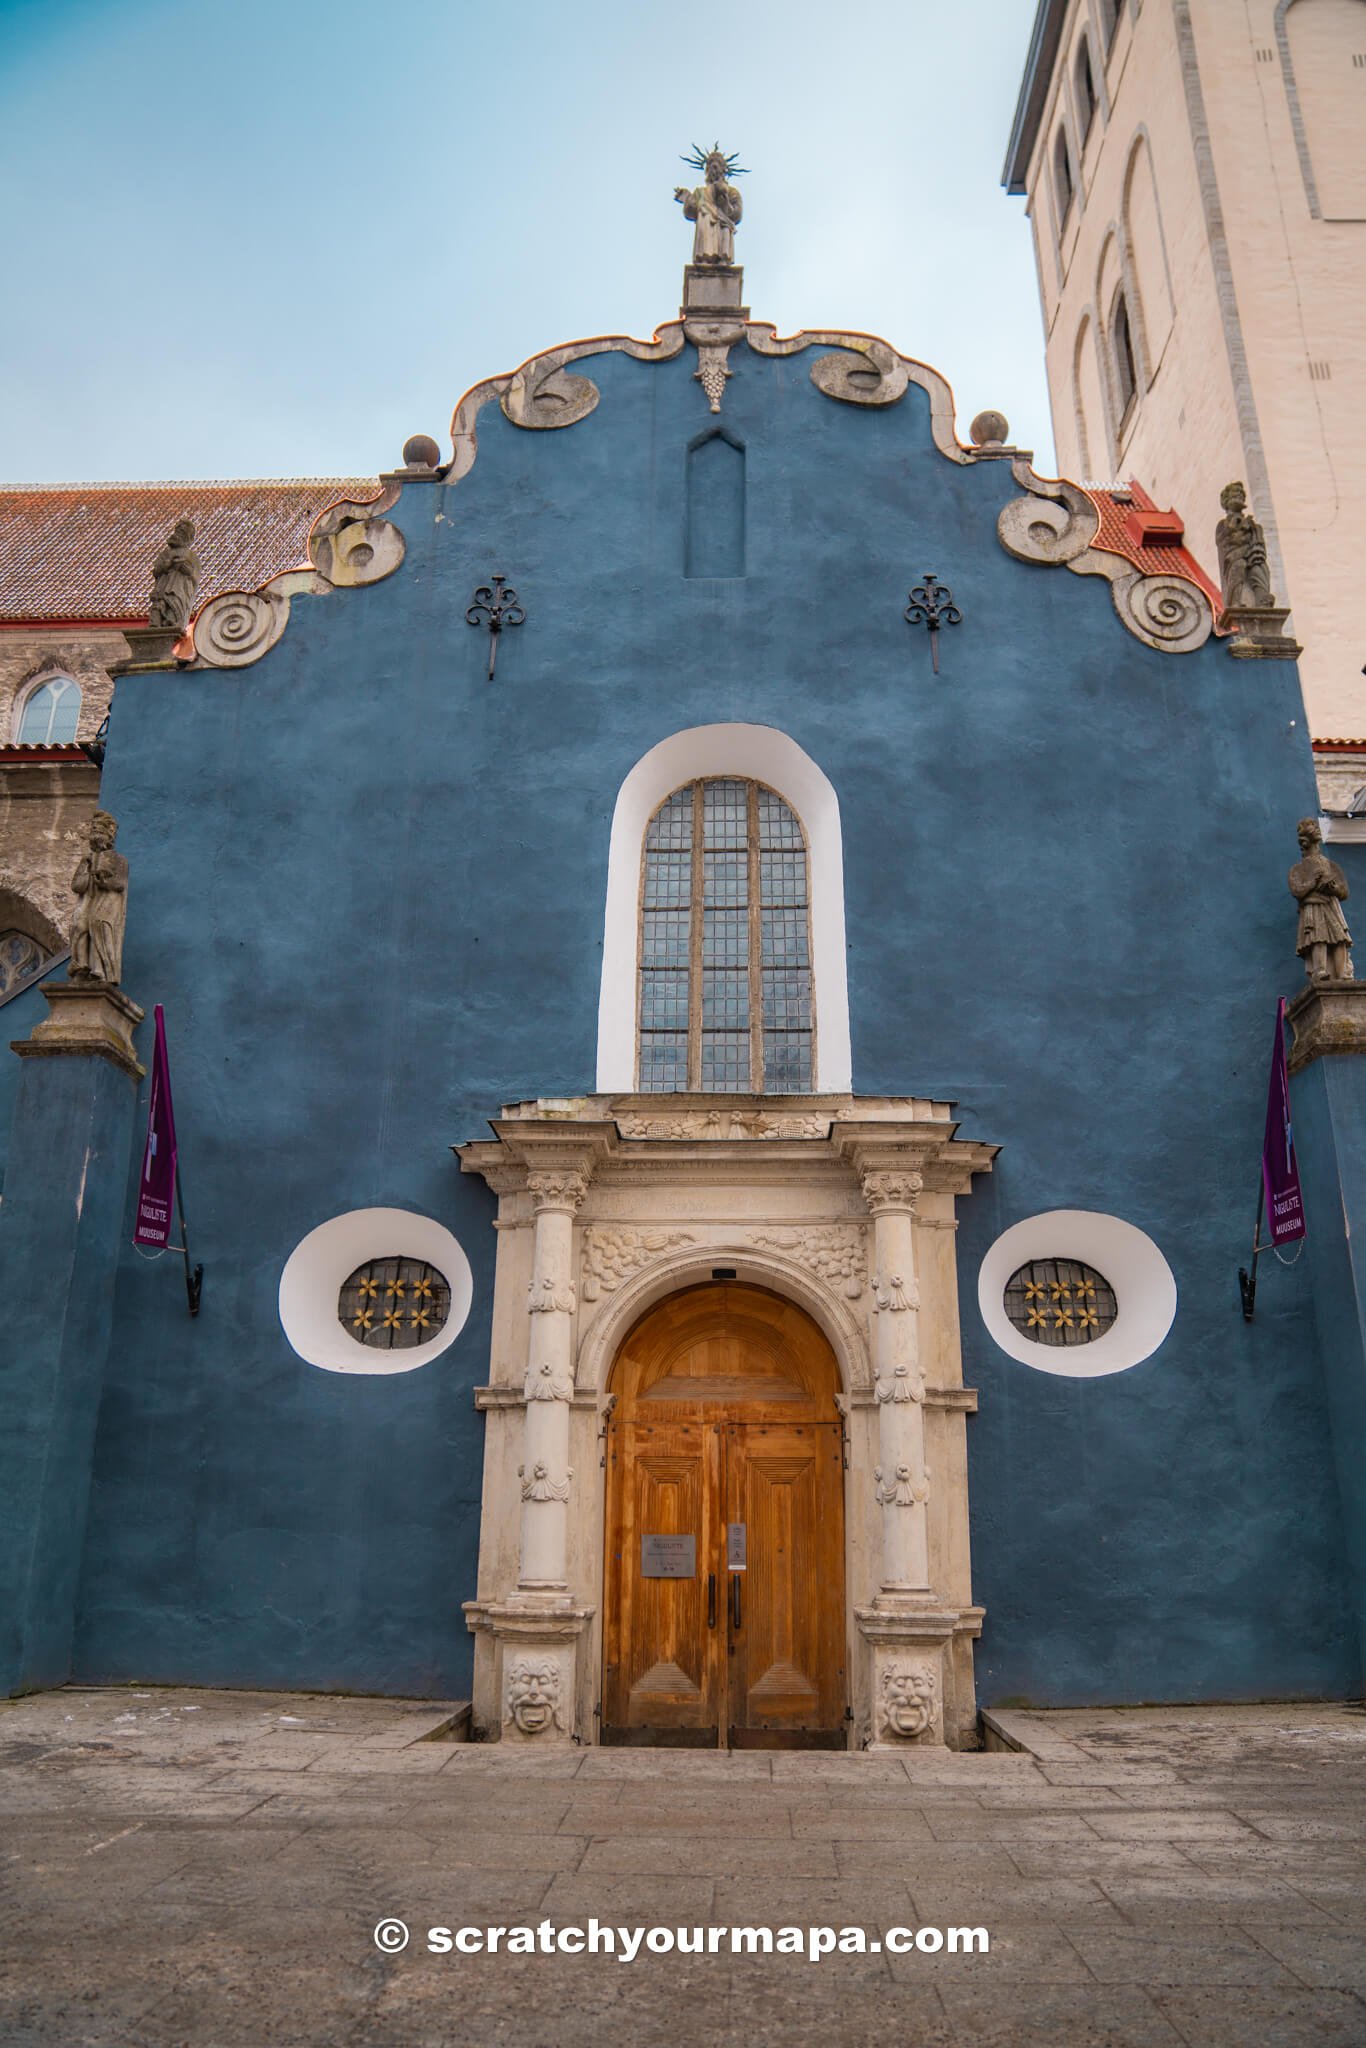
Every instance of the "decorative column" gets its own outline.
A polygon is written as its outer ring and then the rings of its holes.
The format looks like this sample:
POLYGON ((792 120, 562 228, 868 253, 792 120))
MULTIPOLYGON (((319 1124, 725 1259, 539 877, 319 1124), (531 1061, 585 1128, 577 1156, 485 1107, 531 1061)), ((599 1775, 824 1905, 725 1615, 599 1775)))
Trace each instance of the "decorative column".
POLYGON ((883 1562, 880 1597, 931 1601, 927 1509, 929 1476, 925 1466, 924 1412, 925 1378, 919 1362, 919 1297, 915 1266, 913 1211, 924 1182, 919 1172, 866 1169, 861 1174, 862 1189, 873 1219, 874 1372, 878 1415, 879 1464, 874 1475, 882 1511, 883 1562))
POLYGON ((535 1212, 532 1277, 528 1292, 529 1335, 522 1465, 519 1469, 522 1505, 518 1595, 551 1596, 568 1605, 567 1568, 568 1506, 572 1473, 569 1467, 570 1403, 573 1391, 573 1320, 577 1299, 571 1277, 573 1218, 587 1190, 588 1175, 577 1168, 535 1168, 526 1177, 535 1212))
POLYGON ((874 1388, 878 1412, 878 1463, 874 1475, 882 1532, 882 1583, 871 1607, 855 1610, 860 1632, 867 1646, 868 1748, 889 1749, 944 1741, 945 1652, 960 1616, 942 1605, 931 1581, 928 1512, 931 1477, 925 1458, 925 1377, 919 1357, 919 1303, 914 1230, 916 1205, 924 1179, 914 1163, 868 1151, 854 1155, 861 1186, 872 1219, 874 1388))

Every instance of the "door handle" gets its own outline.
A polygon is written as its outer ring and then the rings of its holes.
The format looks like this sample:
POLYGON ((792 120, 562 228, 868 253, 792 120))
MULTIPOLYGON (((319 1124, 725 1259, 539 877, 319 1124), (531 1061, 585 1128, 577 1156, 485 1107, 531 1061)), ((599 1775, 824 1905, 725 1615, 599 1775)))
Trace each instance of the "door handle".
POLYGON ((731 1578, 731 1619, 732 1629, 737 1632, 741 1629, 742 1616, 741 1575, 733 1574, 731 1578))
POLYGON ((707 1605, 707 1625, 709 1629, 715 1629, 717 1620, 716 1587, 716 1573, 709 1573, 708 1578, 707 1605))

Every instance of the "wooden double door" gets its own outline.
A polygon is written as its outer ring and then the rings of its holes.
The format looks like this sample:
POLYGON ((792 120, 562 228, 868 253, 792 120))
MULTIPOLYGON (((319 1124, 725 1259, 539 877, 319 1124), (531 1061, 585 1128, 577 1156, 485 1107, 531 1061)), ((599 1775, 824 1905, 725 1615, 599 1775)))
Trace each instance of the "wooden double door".
POLYGON ((723 1283, 677 1295, 646 1316, 624 1344, 613 1378, 619 1398, 607 1431, 607 1546, 602 1741, 720 1747, 845 1747, 843 1437, 835 1401, 836 1364, 824 1337, 796 1306, 759 1288, 723 1283))

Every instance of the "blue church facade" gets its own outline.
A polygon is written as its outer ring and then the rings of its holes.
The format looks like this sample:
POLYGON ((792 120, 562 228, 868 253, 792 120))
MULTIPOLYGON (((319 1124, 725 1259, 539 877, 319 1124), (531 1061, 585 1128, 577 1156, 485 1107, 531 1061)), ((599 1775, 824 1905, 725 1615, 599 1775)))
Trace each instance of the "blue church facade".
MULTIPOLYGON (((131 1247, 147 1084, 96 1050, 17 1061, 0 1241, 19 1337, 5 1364, 5 1685, 153 1681, 475 1697, 490 1735, 595 1738, 607 1603, 597 1445, 612 1416, 610 1345, 588 1370, 589 1330, 724 1273, 802 1306, 835 1351, 848 1447, 848 1741, 969 1740, 977 1705, 1331 1697, 1360 1691, 1360 1334, 1347 1241, 1328 1243, 1359 1155, 1360 1061, 1330 1053, 1295 1079, 1311 1243, 1299 1266, 1265 1275, 1253 1323, 1236 1306, 1256 1195, 1270 1020, 1296 977, 1284 869, 1315 787, 1294 662, 1233 660, 1198 583, 1098 549, 1093 503, 998 442, 958 443, 943 380, 864 336, 775 334, 742 318, 704 293, 651 343, 579 344, 475 389, 456 412, 452 463, 409 463, 372 506, 343 506, 319 523, 311 568, 201 614, 194 661, 133 668, 119 680, 102 792, 132 871, 122 989, 165 1010, 202 1313, 191 1320, 174 1266, 131 1247), (676 1110, 635 1071, 642 835, 622 792, 650 757, 661 766, 636 807, 647 820, 674 788, 726 779, 775 790, 799 820, 810 863, 815 1069, 799 1091, 678 1089, 676 1110), (364 1265, 366 1219, 393 1212, 422 1220, 420 1255, 450 1283, 451 1316, 431 1344, 372 1354, 336 1317, 337 1273, 304 1242, 351 1217, 333 1257, 364 1265), (1113 1287, 1116 1319, 1096 1343, 1049 1349, 1002 1310, 1008 1270, 1070 1259, 1113 1287), (525 621, 496 635, 466 613, 496 574, 514 586, 525 621), (932 637, 905 607, 932 571, 962 615, 932 637), (560 1713, 519 1710, 539 1660, 560 1713), (847 1284, 828 1288, 817 1267, 847 1241, 847 1284), (919 1726, 884 1705, 921 1679, 919 1726)), ((378 1223, 369 1257, 403 1256, 378 1223)))

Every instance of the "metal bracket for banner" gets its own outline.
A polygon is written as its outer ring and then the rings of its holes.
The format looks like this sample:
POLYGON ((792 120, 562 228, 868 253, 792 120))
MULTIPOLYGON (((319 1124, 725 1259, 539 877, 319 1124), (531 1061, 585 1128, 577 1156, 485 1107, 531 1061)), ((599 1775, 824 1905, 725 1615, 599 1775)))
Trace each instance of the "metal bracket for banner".
POLYGON ((1274 1248, 1269 1244, 1264 1245, 1259 1243, 1264 1207, 1265 1189, 1264 1184, 1259 1187, 1259 1192, 1251 1260, 1251 1271, 1240 1266, 1238 1274, 1243 1320, 1249 1323, 1254 1319, 1257 1278, 1257 1261, 1262 1252, 1274 1248))
POLYGON ((177 1207, 182 1235, 182 1243, 180 1247, 184 1257, 188 1310, 191 1317, 196 1317, 200 1310, 204 1268, 201 1263, 191 1267, 188 1240, 188 1231, 184 1211, 179 1170, 177 1162, 175 1181, 177 1207))

